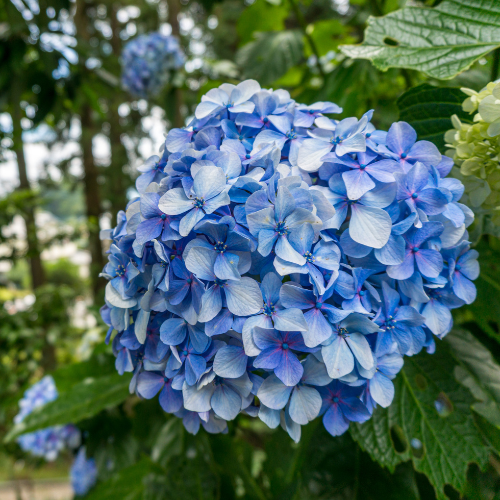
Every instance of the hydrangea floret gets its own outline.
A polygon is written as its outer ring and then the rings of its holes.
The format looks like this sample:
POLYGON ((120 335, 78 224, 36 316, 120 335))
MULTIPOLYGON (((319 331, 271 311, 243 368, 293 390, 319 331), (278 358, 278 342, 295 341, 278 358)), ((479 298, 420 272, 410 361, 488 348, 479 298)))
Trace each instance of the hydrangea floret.
MULTIPOLYGON (((55 460, 61 451, 67 449, 75 449, 80 445, 81 437, 80 432, 74 425, 67 425, 63 426, 56 426, 21 435, 17 440, 22 449, 36 456, 42 457, 49 461, 55 460)), ((37 408, 57 399, 58 393, 52 376, 46 376, 25 392, 23 397, 19 402, 20 410, 14 420, 16 424, 20 423, 37 408)))
MULTIPOLYGON (((490 82, 482 91, 478 92, 463 87, 462 91, 468 96, 463 103, 463 110, 471 114, 471 123, 462 122, 455 114, 452 118, 452 123, 454 128, 445 134, 445 139, 451 149, 446 153, 453 158, 458 168, 453 169, 452 175, 463 182, 465 189, 465 194, 462 198, 462 203, 466 203, 478 215, 482 218, 486 217, 497 227, 491 230, 487 223, 483 225, 485 232, 492 232, 497 235, 500 222, 500 82, 490 82)), ((461 196, 461 192, 457 192, 457 197, 461 196)))
POLYGON ((333 103, 319 102, 308 106, 294 102, 287 91, 262 89, 256 81, 248 80, 236 85, 224 84, 204 95, 188 127, 169 131, 161 155, 147 160, 136 183, 138 194, 118 216, 117 227, 104 231, 102 237, 110 240, 109 261, 102 274, 108 281, 101 315, 109 326, 107 341, 112 341, 118 373, 132 372, 130 391, 145 399, 157 397, 163 410, 182 418, 187 431, 196 434, 201 426, 210 433, 227 432, 227 423, 241 413, 260 419, 273 429, 280 425, 298 442, 302 426, 321 415, 326 428, 333 436, 344 433, 351 422, 366 422, 377 405, 389 407, 395 394, 392 381, 403 365, 403 356, 434 350, 436 338, 442 339, 452 327, 451 309, 473 301, 476 293, 473 281, 478 275, 477 251, 469 249, 467 227, 474 220, 469 209, 458 202, 463 188, 459 181, 447 178, 451 160, 443 157, 432 143, 418 140, 410 124, 395 122, 386 133, 371 124, 372 110, 359 118, 334 119, 342 110, 333 103))
POLYGON ((157 95, 166 84, 171 80, 173 72, 182 67, 186 58, 176 37, 163 35, 157 32, 137 36, 126 44, 121 55, 122 75, 122 85, 133 97, 144 98, 157 95))

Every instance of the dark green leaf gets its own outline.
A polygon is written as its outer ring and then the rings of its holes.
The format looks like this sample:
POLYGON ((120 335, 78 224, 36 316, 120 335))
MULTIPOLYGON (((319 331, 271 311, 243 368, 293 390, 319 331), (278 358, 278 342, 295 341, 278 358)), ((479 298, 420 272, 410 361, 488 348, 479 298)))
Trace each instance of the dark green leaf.
POLYGON ((391 67, 408 68, 422 71, 435 78, 449 79, 468 68, 476 61, 500 45, 500 6, 497 0, 445 0, 433 8, 409 6, 380 18, 369 18, 364 40, 361 45, 345 45, 340 48, 348 56, 354 58, 370 59, 381 71, 391 67))
POLYGON ((97 378, 88 378, 73 386, 71 390, 64 393, 56 400, 33 411, 22 423, 15 425, 6 437, 6 441, 10 441, 22 434, 55 425, 62 425, 70 423, 76 423, 97 414, 103 409, 113 407, 125 400, 128 394, 129 377, 119 375, 115 374, 97 378))
POLYGON ((495 426, 500 427, 500 366, 493 358, 492 354, 469 332, 462 330, 455 330, 446 336, 446 341, 450 344, 452 352, 458 363, 454 371, 456 379, 462 384, 470 389, 471 393, 478 402, 474 403, 473 409, 495 426))
POLYGON ((53 376, 59 395, 70 390, 77 384, 87 378, 92 377, 96 374, 102 375, 110 375, 116 372, 114 364, 115 359, 113 355, 101 352, 92 355, 88 360, 60 367, 56 371, 51 374, 53 376))
POLYGON ((416 470, 425 474, 433 485, 438 499, 445 499, 444 486, 449 484, 461 492, 464 488, 468 463, 475 462, 482 466, 487 462, 488 451, 476 426, 471 408, 474 399, 463 386, 457 384, 454 375, 455 362, 447 346, 441 343, 433 356, 424 352, 416 356, 406 358, 404 368, 395 380, 396 395, 389 409, 376 408, 371 423, 352 426, 351 433, 355 440, 378 462, 392 469, 398 461, 403 461, 411 458, 416 470))
POLYGON ((408 90, 396 101, 400 112, 399 119, 408 122, 416 131, 419 139, 431 141, 444 153, 445 148, 444 133, 452 128, 451 115, 457 114, 462 122, 471 122, 471 116, 462 110, 462 103, 466 96, 459 88, 434 87, 426 83, 408 90))
POLYGON ((263 85, 268 85, 284 75, 290 68, 300 62, 303 52, 303 38, 300 31, 292 30, 278 32, 256 33, 255 40, 249 43, 239 50, 237 56, 237 61, 242 70, 245 78, 253 78, 259 81, 263 85))
POLYGON ((148 459, 144 458, 132 466, 122 469, 108 480, 99 484, 86 496, 86 500, 108 500, 114 498, 124 500, 138 500, 142 498, 145 488, 145 478, 156 469, 155 464, 148 459))
POLYGON ((476 247, 479 252, 479 262, 482 271, 475 283, 477 290, 477 296, 475 301, 471 304, 457 310, 457 317, 463 322, 473 319, 479 326, 484 331, 493 339, 500 343, 500 254, 499 243, 496 238, 491 238, 489 244, 485 241, 476 247))
POLYGON ((166 422, 159 433, 152 449, 151 456, 153 460, 165 466, 168 461, 173 457, 180 454, 183 450, 184 427, 181 419, 177 418, 172 418, 166 422))

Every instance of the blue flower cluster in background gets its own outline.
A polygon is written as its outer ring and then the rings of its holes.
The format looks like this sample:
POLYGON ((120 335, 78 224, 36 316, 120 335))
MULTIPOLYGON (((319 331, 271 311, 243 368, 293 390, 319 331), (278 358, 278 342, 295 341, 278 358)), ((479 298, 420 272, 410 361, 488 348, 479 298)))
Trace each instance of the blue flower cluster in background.
POLYGON ((83 445, 78 452, 71 468, 70 474, 72 487, 76 496, 85 496, 97 482, 97 467, 93 458, 87 459, 86 454, 86 450, 83 445))
MULTIPOLYGON (((56 459, 60 451, 67 449, 72 449, 76 448, 80 445, 81 437, 80 432, 74 425, 67 425, 63 426, 57 426, 44 429, 31 433, 21 435, 17 440, 22 449, 36 456, 42 457, 51 462, 56 459)), ((26 391, 23 398, 19 401, 20 411, 13 421, 17 424, 20 423, 34 410, 58 398, 58 394, 54 381, 51 376, 46 376, 26 391)))
POLYGON ((119 214, 117 227, 102 234, 112 242, 103 275, 108 281, 102 317, 109 326, 107 341, 117 332, 112 341, 118 373, 133 372, 129 390, 146 399, 157 396, 164 411, 182 418, 187 431, 196 433, 201 425, 210 433, 226 432, 228 422, 241 412, 260 419, 272 428, 280 425, 297 441, 305 424, 321 415, 326 428, 334 437, 346 431, 350 422, 366 422, 377 405, 388 407, 394 398, 393 379, 403 365, 403 356, 434 350, 436 337, 441 339, 453 326, 450 310, 475 300, 474 280, 478 275, 477 251, 469 249, 467 227, 474 221, 471 210, 459 202, 465 187, 457 180, 446 177, 454 163, 428 141, 418 141, 414 129, 405 122, 394 123, 387 132, 374 128, 371 110, 360 118, 331 119, 343 111, 333 103, 297 104, 285 90, 263 90, 256 81, 248 80, 237 85, 223 84, 204 95, 188 127, 169 131, 161 157, 151 157, 140 170, 136 185, 139 195, 119 214))
MULTIPOLYGON (((72 487, 76 495, 83 496, 93 487, 97 480, 97 470, 94 459, 86 459, 85 446, 81 446, 81 431, 72 424, 63 426, 56 426, 40 430, 35 432, 22 435, 18 438, 18 442, 22 449, 36 456, 42 457, 46 460, 51 461, 55 460, 60 452, 64 450, 78 450, 70 471, 72 487)), ((25 392, 24 397, 19 401, 20 411, 14 420, 16 424, 20 423, 36 409, 58 398, 57 388, 52 377, 47 375, 25 392)))
POLYGON ((122 70, 122 83, 124 88, 134 96, 142 98, 157 95, 170 79, 172 72, 183 66, 185 59, 183 52, 176 37, 163 35, 156 32, 138 36, 126 44, 123 50, 121 58, 122 70))

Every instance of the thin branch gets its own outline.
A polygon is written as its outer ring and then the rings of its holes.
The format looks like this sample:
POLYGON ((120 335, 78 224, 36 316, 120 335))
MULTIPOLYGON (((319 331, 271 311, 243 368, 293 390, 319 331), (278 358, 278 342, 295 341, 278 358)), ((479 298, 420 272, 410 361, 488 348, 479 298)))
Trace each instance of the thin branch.
POLYGON ((314 40, 307 30, 307 23, 304 17, 296 0, 290 0, 290 3, 297 19, 301 27, 305 37, 309 45, 311 50, 315 56, 316 60, 316 65, 319 72, 324 79, 326 75, 321 65, 319 51, 314 40))

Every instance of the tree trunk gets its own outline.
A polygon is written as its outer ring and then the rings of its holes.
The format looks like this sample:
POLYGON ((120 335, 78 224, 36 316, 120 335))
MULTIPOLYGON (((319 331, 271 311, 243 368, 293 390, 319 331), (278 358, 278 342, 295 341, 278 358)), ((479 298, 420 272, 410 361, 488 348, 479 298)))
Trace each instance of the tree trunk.
MULTIPOLYGON (((45 274, 41 259, 41 250, 37 234, 34 208, 30 201, 23 210, 23 217, 25 222, 27 239, 27 252, 26 256, 30 263, 31 281, 33 291, 46 283, 45 274)), ((18 78, 13 78, 12 103, 13 139, 14 145, 13 149, 16 154, 20 184, 20 189, 31 193, 31 188, 27 173, 22 136, 20 98, 21 100, 21 86, 18 78)))
POLYGON ((94 160, 92 148, 92 143, 94 132, 92 117, 92 110, 89 104, 84 103, 81 110, 81 126, 82 130, 80 143, 82 152, 82 160, 84 171, 84 189, 86 204, 86 211, 89 236, 89 248, 91 256, 91 264, 90 268, 92 287, 94 298, 98 296, 105 283, 103 279, 98 276, 104 265, 104 260, 101 242, 99 236, 99 218, 101 214, 101 201, 98 180, 98 172, 94 160))
MULTIPOLYGON (((33 198, 31 198, 23 209, 22 214, 25 222, 26 230, 27 252, 26 256, 30 263, 31 283, 33 291, 35 291, 46 284, 46 278, 41 258, 41 248, 37 233, 34 204, 32 204, 33 198)), ((11 93, 12 103, 13 141, 14 145, 13 148, 16 154, 20 184, 20 189, 28 193, 32 193, 31 186, 27 174, 27 169, 24 151, 24 146, 22 138, 22 130, 21 121, 22 115, 20 104, 22 89, 22 77, 18 74, 13 80, 12 95, 11 93)), ((42 357, 41 365, 45 370, 49 371, 54 369, 56 365, 56 359, 55 346, 48 341, 47 332, 43 326, 42 334, 43 338, 42 357)))
MULTIPOLYGON (((172 28, 172 35, 176 36, 180 40, 180 29, 178 17, 180 12, 180 5, 179 0, 168 0, 168 21, 172 28)), ((174 127, 179 128, 184 127, 184 119, 182 114, 183 96, 183 92, 181 88, 177 87, 174 93, 175 104, 174 109, 174 127)))
MULTIPOLYGON (((84 100, 80 108, 81 130, 81 137, 80 142, 84 175, 84 190, 86 205, 87 224, 89 235, 88 247, 91 255, 90 275, 94 300, 98 299, 101 291, 104 287, 106 281, 98 276, 104 265, 104 259, 101 242, 99 236, 99 219, 102 212, 100 191, 98 181, 98 171, 94 161, 92 143, 95 130, 92 115, 92 108, 88 100, 84 100)), ((77 6, 74 20, 79 38, 86 42, 91 38, 88 30, 87 3, 83 0, 77 0, 77 6)), ((88 73, 84 63, 85 59, 84 54, 80 53, 80 69, 84 81, 88 73)))
MULTIPOLYGON (((111 93, 109 100, 109 108, 108 115, 110 127, 109 134, 111 153, 111 160, 108 173, 112 219, 112 225, 116 224, 116 217, 118 212, 125 209, 127 202, 126 190, 128 186, 126 185, 123 168, 128 162, 127 152, 121 140, 122 128, 120 124, 120 117, 118 113, 118 108, 122 100, 122 95, 120 91, 111 93)), ((111 8, 110 16, 112 33, 111 44, 114 56, 117 58, 121 55, 121 41, 119 37, 120 27, 116 15, 120 5, 114 4, 111 8)))

